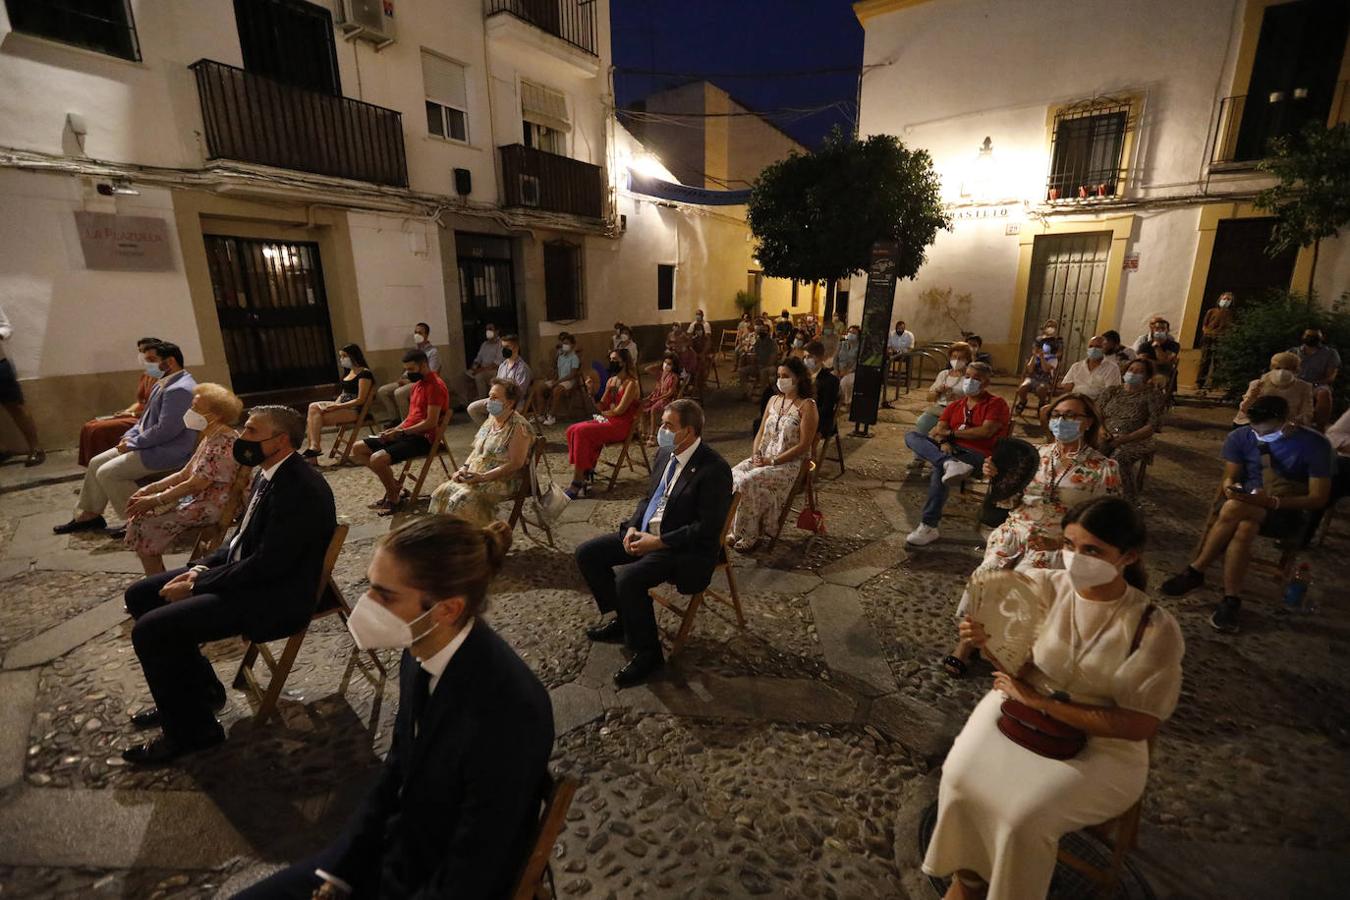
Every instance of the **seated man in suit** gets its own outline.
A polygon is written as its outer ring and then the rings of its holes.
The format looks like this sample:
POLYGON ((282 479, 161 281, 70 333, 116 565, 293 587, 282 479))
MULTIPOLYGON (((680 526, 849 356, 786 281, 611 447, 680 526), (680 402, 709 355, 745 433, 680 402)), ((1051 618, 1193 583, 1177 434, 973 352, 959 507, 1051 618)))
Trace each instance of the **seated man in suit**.
POLYGON ((533 672, 483 618, 489 584, 502 565, 512 537, 510 527, 500 520, 481 528, 453 515, 417 517, 384 535, 368 568, 370 587, 354 607, 347 626, 362 650, 403 648, 399 673, 400 700, 394 723, 392 745, 377 780, 341 837, 315 856, 275 874, 238 895, 236 900, 341 896, 341 892, 316 893, 324 883, 342 885, 352 898, 464 898, 470 900, 510 897, 531 845, 548 782, 547 766, 553 744, 553 715, 548 693, 533 672))
POLYGON ((133 645, 156 705, 131 717, 137 728, 163 727, 160 737, 126 750, 122 756, 131 763, 157 765, 222 742, 226 736, 212 713, 225 705, 225 691, 198 645, 242 634, 258 641, 277 640, 304 628, 314 610, 316 591, 326 552, 336 526, 335 498, 323 476, 294 451, 303 445, 306 421, 300 413, 285 406, 261 406, 253 408, 232 452, 237 463, 255 467, 252 490, 239 529, 218 550, 192 565, 145 578, 126 589, 126 606, 135 621, 132 631, 133 645))
POLYGON ((840 391, 840 381, 829 366, 825 366, 826 352, 823 342, 813 341, 807 344, 804 362, 815 383, 816 401, 819 417, 818 434, 824 439, 832 438, 837 430, 836 413, 840 391))
POLYGON ((633 658, 613 676, 620 688, 637 684, 664 664, 649 588, 671 582, 681 593, 695 593, 707 587, 722 550, 719 542, 732 498, 732 472, 726 461, 700 439, 705 419, 700 405, 689 399, 672 400, 663 413, 649 490, 620 531, 584 542, 576 551, 577 563, 602 613, 617 612, 617 617, 588 629, 587 636, 596 641, 627 642, 633 658))

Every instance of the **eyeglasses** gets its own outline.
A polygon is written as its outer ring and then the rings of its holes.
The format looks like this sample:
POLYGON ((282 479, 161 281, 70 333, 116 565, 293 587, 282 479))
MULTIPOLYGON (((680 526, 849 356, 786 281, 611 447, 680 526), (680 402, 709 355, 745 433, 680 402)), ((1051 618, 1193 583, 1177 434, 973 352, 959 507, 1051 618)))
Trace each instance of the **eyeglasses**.
POLYGON ((1051 412, 1051 418, 1060 418, 1072 421, 1092 420, 1092 416, 1088 414, 1056 410, 1051 412))

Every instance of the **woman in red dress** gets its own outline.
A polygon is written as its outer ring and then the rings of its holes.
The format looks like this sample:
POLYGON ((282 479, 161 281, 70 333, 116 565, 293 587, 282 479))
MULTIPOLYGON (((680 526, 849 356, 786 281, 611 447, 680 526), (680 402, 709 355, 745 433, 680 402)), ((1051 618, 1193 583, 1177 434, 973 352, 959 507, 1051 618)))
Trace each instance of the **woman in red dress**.
POLYGON ((621 442, 628 437, 640 408, 640 389, 633 359, 627 349, 620 348, 610 351, 608 367, 610 376, 598 405, 599 413, 593 420, 578 423, 569 427, 566 433, 569 461, 574 467, 573 481, 564 492, 573 499, 588 491, 587 485, 593 480, 595 467, 606 444, 621 442))

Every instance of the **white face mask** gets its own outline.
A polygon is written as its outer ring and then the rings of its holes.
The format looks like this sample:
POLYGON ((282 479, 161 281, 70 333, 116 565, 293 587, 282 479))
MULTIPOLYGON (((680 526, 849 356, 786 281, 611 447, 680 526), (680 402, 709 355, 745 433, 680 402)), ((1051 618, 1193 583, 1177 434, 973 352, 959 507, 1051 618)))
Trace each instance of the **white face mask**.
POLYGON ((1228 299, 1220 300, 1218 305, 1222 308, 1226 308, 1231 307, 1232 301, 1228 299))
POLYGON ((1061 557, 1065 568, 1076 591, 1081 591, 1113 582, 1120 573, 1116 566, 1104 560, 1067 550, 1061 550, 1061 557))
POLYGON ((418 332, 414 332, 414 341, 419 344, 426 341, 426 336, 418 332))
POLYGON ((346 357, 339 358, 339 366, 345 370, 350 370, 352 367, 352 363, 350 359, 346 357))
POLYGON ((570 353, 572 350, 572 345, 568 343, 564 343, 561 347, 563 353, 570 353))
POLYGON ((347 621, 347 626, 355 642, 361 650, 387 649, 400 649, 410 647, 414 640, 412 625, 429 615, 429 610, 413 622, 406 622, 368 594, 364 594, 355 605, 347 621))
POLYGON ((786 395, 793 387, 795 384, 795 379, 788 377, 781 377, 777 379, 777 385, 778 389, 781 393, 786 395))
POLYGON ((967 361, 961 358, 952 357, 949 362, 951 369, 957 371, 963 370, 967 365, 967 361))
POLYGON ((1287 386, 1295 380, 1295 373, 1291 370, 1284 368, 1271 371, 1269 377, 1272 384, 1282 387, 1287 386))
POLYGON ((485 331, 486 339, 490 341, 495 338, 495 331, 490 329, 485 331))
POLYGON ((207 427, 208 421, 205 416, 195 410, 190 408, 183 414, 183 421, 186 428, 195 431, 201 431, 207 427))

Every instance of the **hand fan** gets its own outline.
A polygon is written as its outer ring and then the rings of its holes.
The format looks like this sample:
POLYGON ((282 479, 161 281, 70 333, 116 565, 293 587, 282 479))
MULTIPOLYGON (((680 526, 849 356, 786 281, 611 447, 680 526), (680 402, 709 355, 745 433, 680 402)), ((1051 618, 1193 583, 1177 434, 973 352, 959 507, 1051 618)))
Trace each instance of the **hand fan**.
POLYGON ((999 440, 995 447, 991 460, 996 469, 996 475, 990 482, 979 517, 981 523, 990 527, 998 527, 1007 517, 1007 511, 996 505, 1017 496, 1033 479, 1040 464, 1039 453, 1032 444, 1016 438, 1006 437, 999 440))
POLYGON ((1014 570, 994 570, 975 573, 968 585, 970 616, 984 627, 989 640, 982 652, 989 656, 1001 670, 1015 676, 1028 660, 1041 624, 1053 600, 1053 594, 1046 583, 1014 570))

